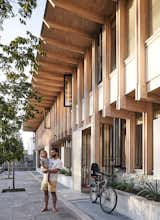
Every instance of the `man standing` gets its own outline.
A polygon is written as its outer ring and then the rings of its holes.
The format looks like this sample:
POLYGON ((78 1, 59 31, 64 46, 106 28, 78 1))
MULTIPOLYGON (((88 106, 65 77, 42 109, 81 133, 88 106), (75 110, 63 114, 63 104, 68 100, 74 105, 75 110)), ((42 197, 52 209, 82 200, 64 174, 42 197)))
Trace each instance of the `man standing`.
POLYGON ((62 162, 59 158, 59 152, 58 148, 52 148, 51 153, 51 157, 49 160, 49 168, 47 171, 42 169, 43 174, 43 178, 41 186, 41 190, 45 191, 44 192, 44 198, 45 206, 42 210, 42 212, 47 211, 48 211, 48 204, 49 196, 49 192, 51 193, 53 206, 53 211, 54 213, 58 211, 57 206, 56 208, 57 198, 57 193, 56 195, 57 187, 57 182, 59 170, 62 169, 62 162), (48 174, 50 174, 50 180, 48 183, 48 174))

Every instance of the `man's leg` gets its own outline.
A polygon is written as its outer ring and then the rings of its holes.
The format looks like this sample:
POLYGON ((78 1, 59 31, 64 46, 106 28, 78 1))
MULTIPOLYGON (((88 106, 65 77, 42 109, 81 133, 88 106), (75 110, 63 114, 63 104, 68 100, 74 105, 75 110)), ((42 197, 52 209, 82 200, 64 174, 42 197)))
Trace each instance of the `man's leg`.
POLYGON ((59 210, 56 208, 57 198, 56 192, 51 192, 52 198, 53 207, 53 211, 56 212, 59 210))
POLYGON ((45 206, 41 211, 41 212, 48 211, 48 203, 49 197, 48 190, 44 190, 44 200, 45 206))

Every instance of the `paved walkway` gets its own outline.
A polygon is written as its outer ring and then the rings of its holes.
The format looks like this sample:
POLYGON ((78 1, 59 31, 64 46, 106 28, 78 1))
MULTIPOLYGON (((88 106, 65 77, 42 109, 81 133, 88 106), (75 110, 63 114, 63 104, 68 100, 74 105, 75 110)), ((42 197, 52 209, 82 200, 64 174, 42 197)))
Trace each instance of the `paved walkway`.
MULTIPOLYGON (((99 206, 91 203, 89 199, 87 194, 73 192, 73 190, 59 183, 58 188, 58 201, 59 213, 54 214, 51 209, 51 200, 49 204, 50 211, 43 213, 39 212, 43 205, 43 195, 40 190, 40 186, 41 176, 38 172, 32 172, 28 171, 22 172, 16 172, 16 187, 23 187, 27 190, 24 192, 1 193, 2 189, 12 187, 12 180, 7 180, 7 173, 1 173, 0 176, 0 220, 61 220, 104 220, 108 219, 109 220, 128 220, 128 218, 122 216, 115 212, 113 215, 108 215, 102 212, 99 206)), ((59 180, 63 180, 63 176, 62 178, 59 180)), ((68 183, 69 177, 66 183, 68 183)))

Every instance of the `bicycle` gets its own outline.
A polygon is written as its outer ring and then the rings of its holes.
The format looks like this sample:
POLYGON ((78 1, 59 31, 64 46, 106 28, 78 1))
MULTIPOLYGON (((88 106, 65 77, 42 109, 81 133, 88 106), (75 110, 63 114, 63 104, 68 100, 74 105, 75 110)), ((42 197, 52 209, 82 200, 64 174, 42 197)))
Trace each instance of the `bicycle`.
POLYGON ((90 198, 92 202, 92 203, 96 203, 98 198, 100 199, 100 206, 103 211, 109 214, 116 208, 117 204, 117 194, 115 190, 110 186, 109 181, 110 176, 102 172, 96 172, 96 173, 95 177, 94 175, 90 176, 92 177, 92 182, 90 185, 90 198))

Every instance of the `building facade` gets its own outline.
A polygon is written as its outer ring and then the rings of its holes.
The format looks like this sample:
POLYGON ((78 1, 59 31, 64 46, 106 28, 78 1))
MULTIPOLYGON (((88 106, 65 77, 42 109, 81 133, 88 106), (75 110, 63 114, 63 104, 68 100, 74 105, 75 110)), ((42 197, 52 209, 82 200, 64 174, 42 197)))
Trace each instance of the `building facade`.
POLYGON ((93 0, 87 0, 79 1, 73 0, 67 1, 63 0, 49 0, 46 6, 46 10, 42 32, 42 37, 44 40, 45 57, 39 57, 40 67, 33 84, 38 90, 44 98, 40 104, 36 104, 44 113, 44 109, 50 109, 44 118, 42 112, 33 120, 24 123, 24 130, 31 130, 36 132, 36 137, 37 155, 39 150, 45 147, 49 152, 50 146, 56 146, 60 147, 64 162, 66 162, 67 166, 72 168, 72 172, 75 190, 81 190, 88 185, 90 168, 92 162, 97 162, 104 171, 111 173, 114 167, 118 168, 120 172, 130 174, 149 175, 155 178, 160 178, 160 164, 159 160, 160 148, 160 66, 159 58, 160 52, 160 0, 98 0, 93 4, 93 0), (64 75, 69 75, 72 74, 72 82, 64 82, 64 75), (72 107, 65 107, 65 99, 69 101, 72 94, 72 107), (50 124, 47 129, 46 124, 50 124))

